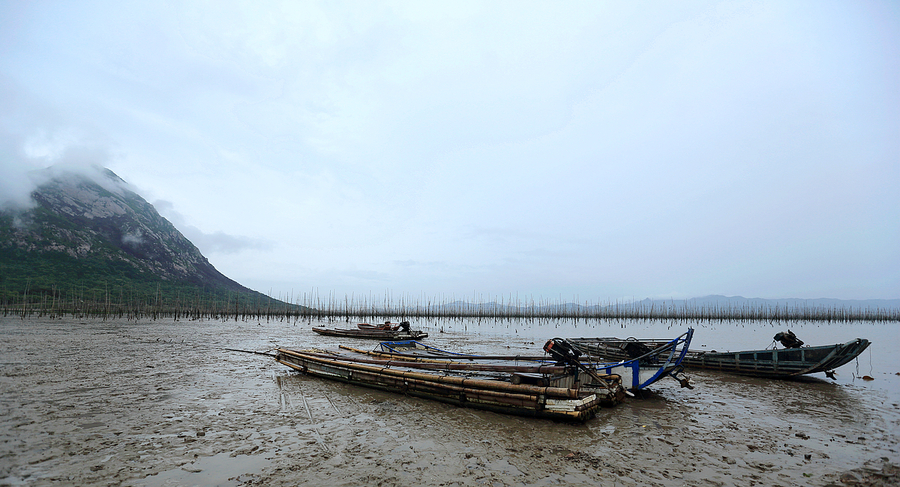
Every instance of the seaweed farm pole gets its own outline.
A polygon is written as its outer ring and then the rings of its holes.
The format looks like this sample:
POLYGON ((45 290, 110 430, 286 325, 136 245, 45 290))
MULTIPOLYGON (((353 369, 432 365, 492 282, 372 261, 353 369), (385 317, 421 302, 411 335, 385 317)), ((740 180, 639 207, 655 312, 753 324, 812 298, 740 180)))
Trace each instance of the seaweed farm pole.
POLYGON ((22 313, 20 317, 25 318, 27 314, 27 302, 28 288, 30 283, 30 279, 29 278, 26 282, 25 291, 24 289, 22 300, 22 313))

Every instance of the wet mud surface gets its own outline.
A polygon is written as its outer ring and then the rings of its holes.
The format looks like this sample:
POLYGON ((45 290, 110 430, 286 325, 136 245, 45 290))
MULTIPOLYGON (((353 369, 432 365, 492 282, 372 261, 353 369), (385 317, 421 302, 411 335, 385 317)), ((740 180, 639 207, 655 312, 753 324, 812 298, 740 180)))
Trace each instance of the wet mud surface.
MULTIPOLYGON (((689 372, 694 389, 681 389, 675 380, 665 379, 642 397, 602 411, 586 424, 573 425, 496 414, 306 377, 262 355, 224 351, 231 348, 264 352, 275 347, 331 346, 339 342, 312 334, 309 323, 101 321, 0 319, 0 485, 117 485, 140 486, 193 485, 255 486, 304 485, 493 485, 600 485, 604 486, 683 485, 898 485, 900 409, 896 393, 900 369, 871 371, 880 388, 856 378, 856 371, 839 369, 841 380, 770 381, 712 373, 689 372)), ((471 331, 433 335, 429 343, 446 348, 486 351, 507 348, 510 339, 471 331)), ((374 348, 375 342, 340 341, 361 348, 374 348)), ((525 340, 515 346, 540 348, 525 340)))

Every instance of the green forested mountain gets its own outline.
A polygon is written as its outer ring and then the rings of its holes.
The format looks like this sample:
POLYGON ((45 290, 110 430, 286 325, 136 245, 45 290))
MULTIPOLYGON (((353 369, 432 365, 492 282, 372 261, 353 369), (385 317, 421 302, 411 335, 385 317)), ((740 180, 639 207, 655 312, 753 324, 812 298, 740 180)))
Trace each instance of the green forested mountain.
POLYGON ((129 307, 148 306, 166 308, 199 306, 204 308, 285 306, 262 294, 246 288, 216 270, 194 245, 111 170, 97 167, 77 170, 52 167, 32 176, 43 182, 31 194, 32 204, 27 207, 7 205, 0 209, 0 301, 6 305, 27 302, 61 302, 77 307, 88 303, 129 307))

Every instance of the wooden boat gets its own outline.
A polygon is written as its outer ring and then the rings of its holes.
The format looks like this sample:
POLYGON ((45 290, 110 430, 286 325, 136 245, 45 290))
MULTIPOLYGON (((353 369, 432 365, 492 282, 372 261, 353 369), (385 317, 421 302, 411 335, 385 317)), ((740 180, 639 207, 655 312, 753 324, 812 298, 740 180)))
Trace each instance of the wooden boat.
POLYGON ((617 405, 626 395, 619 376, 601 374, 580 367, 576 361, 559 364, 520 364, 513 361, 495 361, 491 363, 450 363, 398 360, 346 354, 336 352, 304 351, 279 348, 274 356, 278 362, 312 376, 431 399, 462 406, 518 415, 576 422, 585 421, 594 416, 600 407, 617 405))
MULTIPOLYGON (((683 387, 690 387, 686 379, 678 377, 683 368, 681 364, 688 350, 694 331, 689 328, 685 333, 672 340, 664 341, 645 355, 612 363, 604 363, 592 360, 596 357, 578 357, 580 361, 600 375, 620 375, 624 387, 632 391, 638 391, 646 388, 669 375, 680 382, 683 387)), ((374 351, 366 351, 344 346, 340 348, 377 357, 409 361, 448 363, 460 363, 485 362, 501 360, 531 363, 544 363, 557 361, 548 355, 538 356, 513 355, 501 356, 473 355, 447 351, 412 340, 379 343, 374 351)), ((547 343, 566 344, 566 340, 556 338, 547 343)))
POLYGON ((351 338, 360 338, 382 340, 390 340, 423 339, 429 336, 424 332, 410 329, 409 322, 403 321, 395 327, 390 322, 382 325, 358 324, 356 329, 325 328, 319 327, 313 327, 312 330, 316 333, 321 335, 351 338))
MULTIPOLYGON (((853 360, 863 352, 870 344, 869 340, 858 338, 842 344, 773 349, 726 352, 688 350, 682 363, 686 368, 707 369, 768 378, 789 378, 823 371, 830 377, 833 370, 853 360)), ((652 349, 661 342, 657 340, 648 340, 609 338, 569 338, 569 342, 581 351, 611 359, 626 359, 647 349, 652 349)), ((787 334, 778 333, 775 339, 792 345, 803 344, 791 332, 787 334)))

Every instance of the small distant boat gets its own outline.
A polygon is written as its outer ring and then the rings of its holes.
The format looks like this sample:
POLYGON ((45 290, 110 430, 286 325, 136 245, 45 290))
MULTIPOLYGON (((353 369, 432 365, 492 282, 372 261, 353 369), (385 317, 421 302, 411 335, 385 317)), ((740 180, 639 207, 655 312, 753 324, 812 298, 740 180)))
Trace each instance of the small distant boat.
POLYGON ((304 351, 279 348, 274 356, 278 362, 312 376, 431 399, 462 406, 510 414, 582 423, 594 416, 601 407, 614 406, 624 399, 625 391, 618 376, 601 374, 585 369, 570 357, 563 357, 558 364, 526 364, 500 360, 489 363, 448 363, 353 356, 338 352, 304 351))
MULTIPOLYGON (((674 339, 660 342, 659 345, 639 356, 612 363, 604 363, 593 360, 597 357, 582 356, 582 352, 576 350, 574 354, 582 364, 599 374, 608 375, 616 375, 622 378, 623 386, 632 391, 638 391, 646 388, 667 376, 675 378, 684 387, 690 387, 686 379, 678 376, 682 369, 681 363, 688 350, 694 331, 689 328, 685 333, 674 339)), ((380 343, 374 351, 366 351, 344 346, 340 347, 355 352, 383 358, 417 362, 448 363, 456 362, 461 363, 505 361, 540 363, 555 362, 559 360, 551 355, 478 355, 464 354, 440 349, 411 340, 380 343)), ((552 346, 574 348, 569 345, 567 340, 558 338, 546 342, 552 346)))
MULTIPOLYGON (((752 376, 768 378, 790 378, 823 371, 830 378, 835 369, 855 359, 871 344, 868 340, 859 338, 842 344, 802 347, 803 343, 790 331, 777 334, 774 339, 791 348, 724 352, 689 350, 685 355, 682 363, 686 368, 707 369, 752 376)), ((660 340, 627 338, 569 338, 569 342, 583 352, 611 359, 625 359, 639 355, 662 344, 660 340)))
POLYGON ((316 333, 321 335, 351 338, 360 338, 382 340, 403 340, 410 339, 415 340, 427 338, 428 334, 424 332, 410 329, 410 325, 407 320, 398 324, 387 322, 381 325, 373 325, 365 323, 358 324, 356 329, 325 328, 319 327, 313 327, 312 330, 316 333))

